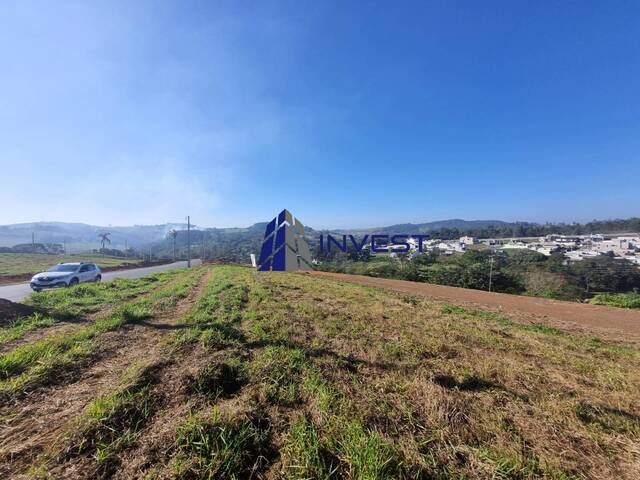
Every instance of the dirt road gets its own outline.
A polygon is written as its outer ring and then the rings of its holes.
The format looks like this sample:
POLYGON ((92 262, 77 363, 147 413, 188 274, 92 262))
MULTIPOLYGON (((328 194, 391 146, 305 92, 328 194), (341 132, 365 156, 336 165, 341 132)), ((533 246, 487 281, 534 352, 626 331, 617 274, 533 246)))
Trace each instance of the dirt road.
POLYGON ((420 295, 437 300, 485 308, 507 314, 519 321, 538 322, 569 330, 595 334, 611 339, 628 342, 640 343, 640 311, 532 297, 490 292, 431 284, 354 275, 324 272, 313 272, 314 275, 348 281, 368 286, 378 287, 411 294, 420 295))

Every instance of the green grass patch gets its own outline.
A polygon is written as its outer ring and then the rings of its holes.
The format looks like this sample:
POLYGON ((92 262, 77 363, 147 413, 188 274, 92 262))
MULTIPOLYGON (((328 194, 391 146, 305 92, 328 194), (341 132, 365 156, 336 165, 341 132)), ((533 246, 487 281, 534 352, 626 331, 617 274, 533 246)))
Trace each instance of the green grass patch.
POLYGON ((353 420, 340 430, 335 441, 335 449, 339 458, 345 469, 345 477, 363 480, 381 480, 391 478, 397 478, 402 475, 403 467, 402 459, 395 448, 377 432, 366 429, 359 420, 353 420))
POLYGON ((294 403, 300 399, 300 385, 304 368, 308 365, 304 354, 301 350, 277 345, 270 345, 263 350, 251 364, 251 373, 253 377, 261 386, 264 394, 269 402, 288 404, 294 403))
POLYGON ((222 414, 219 410, 214 408, 210 416, 192 416, 178 429, 177 444, 180 453, 174 461, 174 469, 177 478, 205 478, 210 479, 219 478, 239 480, 253 477, 267 462, 270 426, 266 420, 257 416, 239 417, 233 418, 222 414))
POLYGON ((229 267, 219 267, 214 270, 214 274, 204 289, 195 306, 181 321, 187 327, 173 335, 170 341, 171 347, 175 349, 184 348, 199 341, 208 349, 213 351, 223 348, 234 346, 238 346, 244 341, 244 337, 238 326, 244 315, 248 300, 249 287, 239 280, 241 272, 229 267))
POLYGON ((281 451, 282 457, 282 470, 283 478, 290 480, 307 480, 311 479, 324 480, 330 479, 335 471, 330 455, 326 448, 321 442, 321 437, 315 425, 304 417, 292 424, 290 432, 281 451))
POLYGON ((601 293, 594 296, 590 301, 591 304, 598 305, 612 306, 621 308, 636 309, 640 309, 640 293, 622 293, 618 294, 612 293, 601 293))
POLYGON ((19 339, 27 333, 36 329, 51 326, 57 323, 58 321, 55 317, 37 312, 25 318, 18 319, 5 328, 0 329, 0 345, 19 339))

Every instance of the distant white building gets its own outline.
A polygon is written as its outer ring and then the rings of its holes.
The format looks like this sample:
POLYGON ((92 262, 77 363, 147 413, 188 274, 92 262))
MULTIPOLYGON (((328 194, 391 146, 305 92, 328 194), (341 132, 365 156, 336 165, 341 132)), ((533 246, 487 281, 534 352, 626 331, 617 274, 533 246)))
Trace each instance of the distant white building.
POLYGON ((592 244, 591 248, 596 251, 604 253, 612 252, 616 255, 623 255, 635 252, 635 242, 633 241, 633 237, 619 237, 610 240, 606 240, 592 244))
POLYGON ((462 236, 464 237, 460 237, 459 242, 461 244, 469 245, 473 245, 478 243, 478 239, 476 237, 468 236, 462 236))
POLYGON ((531 246, 530 249, 537 252, 547 256, 550 256, 553 252, 557 250, 555 247, 550 246, 534 245, 536 246, 531 246))
POLYGON ((574 236, 568 236, 556 234, 551 234, 540 238, 540 241, 544 243, 546 242, 553 243, 561 244, 565 245, 570 244, 576 245, 575 244, 580 242, 580 237, 574 236))
POLYGON ((507 243, 502 246, 503 249, 527 249, 528 247, 527 245, 522 242, 509 242, 511 243, 507 243))

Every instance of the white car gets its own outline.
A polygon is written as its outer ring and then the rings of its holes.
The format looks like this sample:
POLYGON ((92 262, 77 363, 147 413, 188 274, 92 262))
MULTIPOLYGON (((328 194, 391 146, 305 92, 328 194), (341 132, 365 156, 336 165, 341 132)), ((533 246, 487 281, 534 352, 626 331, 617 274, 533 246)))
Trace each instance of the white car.
POLYGON ((70 287, 85 282, 100 282, 102 277, 100 268, 94 263, 61 263, 56 265, 45 272, 39 273, 33 276, 30 283, 32 290, 39 291, 48 288, 70 287))

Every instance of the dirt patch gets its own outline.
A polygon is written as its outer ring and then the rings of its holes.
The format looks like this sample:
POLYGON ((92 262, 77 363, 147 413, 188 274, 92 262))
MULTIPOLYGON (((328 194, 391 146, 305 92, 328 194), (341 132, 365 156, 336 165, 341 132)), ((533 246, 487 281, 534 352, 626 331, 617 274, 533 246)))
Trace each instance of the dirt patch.
POLYGON ((40 310, 34 307, 18 303, 15 303, 5 299, 0 298, 0 327, 4 327, 10 324, 18 318, 25 317, 42 310, 40 310))
POLYGON ((524 323, 540 323, 578 333, 595 335, 604 339, 636 344, 640 344, 640 311, 540 298, 491 292, 407 281, 327 272, 313 272, 312 275, 357 283, 362 285, 381 288, 469 306, 473 306, 509 315, 515 320, 524 323))

